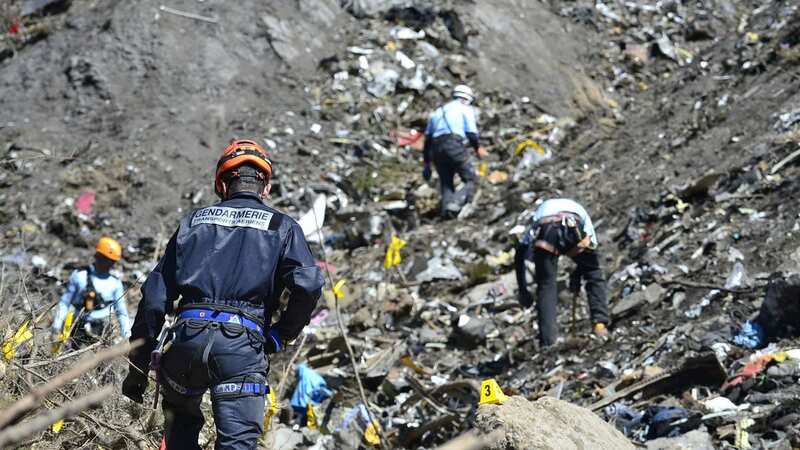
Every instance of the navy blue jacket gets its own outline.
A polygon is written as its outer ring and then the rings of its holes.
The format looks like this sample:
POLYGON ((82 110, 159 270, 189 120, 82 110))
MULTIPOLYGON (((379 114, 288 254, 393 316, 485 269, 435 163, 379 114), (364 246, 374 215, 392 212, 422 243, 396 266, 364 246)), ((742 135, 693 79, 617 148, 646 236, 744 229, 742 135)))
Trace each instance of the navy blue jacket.
POLYGON ((195 210, 185 216, 166 247, 165 253, 142 287, 142 297, 132 329, 131 340, 145 338, 145 346, 134 351, 131 362, 144 371, 167 313, 173 313, 173 302, 180 298, 179 309, 195 303, 219 305, 226 308, 235 308, 258 319, 277 332, 283 342, 296 338, 308 321, 320 296, 324 281, 321 271, 316 265, 301 228, 292 218, 264 204, 256 193, 240 192, 215 205, 195 210), (277 322, 270 327, 271 316, 280 306, 280 297, 285 288, 290 292, 288 304, 277 322))

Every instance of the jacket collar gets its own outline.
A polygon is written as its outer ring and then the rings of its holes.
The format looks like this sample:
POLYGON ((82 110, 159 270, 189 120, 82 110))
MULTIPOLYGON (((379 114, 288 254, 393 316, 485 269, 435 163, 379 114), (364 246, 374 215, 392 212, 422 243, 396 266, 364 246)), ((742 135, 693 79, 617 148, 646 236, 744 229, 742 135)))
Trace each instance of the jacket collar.
POLYGON ((245 191, 241 191, 243 192, 238 192, 231 195, 226 199, 229 200, 243 198, 252 199, 261 202, 261 198, 260 197, 257 193, 245 191))
POLYGON ((89 274, 95 278, 104 279, 109 277, 110 275, 110 271, 108 272, 99 272, 96 267, 94 263, 90 264, 89 269, 87 276, 89 275, 89 274))

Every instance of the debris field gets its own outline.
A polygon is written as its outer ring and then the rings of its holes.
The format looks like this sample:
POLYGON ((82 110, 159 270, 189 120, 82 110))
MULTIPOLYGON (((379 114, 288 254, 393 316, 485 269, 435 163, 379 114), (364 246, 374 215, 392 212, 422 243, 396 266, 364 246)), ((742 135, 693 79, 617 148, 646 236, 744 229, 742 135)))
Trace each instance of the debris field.
MULTIPOLYGON (((541 1, 355 0, 108 2, 88 0, 8 0, 0 7, 0 297, 2 339, 11 345, 0 363, 0 403, 4 408, 85 356, 113 344, 113 332, 90 351, 51 355, 47 330, 65 279, 91 256, 92 242, 105 233, 123 242, 124 260, 117 266, 133 316, 141 283, 158 259, 180 216, 214 201, 213 164, 230 138, 254 138, 270 151, 276 169, 269 203, 298 219, 328 280, 324 295, 302 337, 271 361, 270 382, 281 405, 263 441, 264 448, 436 448, 470 431, 477 436, 495 431, 486 448, 566 448, 564 442, 604 448, 800 449, 800 139, 800 4, 790 0, 541 1), (552 197, 572 197, 587 207, 598 231, 612 316, 608 341, 592 337, 585 294, 575 299, 566 290, 572 263, 560 258, 559 344, 539 350, 534 310, 519 306, 513 269, 514 247, 539 202, 552 197), (438 219, 438 180, 422 180, 423 131, 429 114, 462 82, 475 88, 481 139, 490 156, 475 166, 480 175, 476 196, 453 221, 438 219), (482 382, 493 378, 508 398, 503 405, 480 405, 482 382), (297 392, 325 386, 330 395, 297 392), (524 429, 527 418, 547 430, 524 429), (369 404, 361 402, 356 370, 369 404)), ((16 444, 20 448, 158 448, 162 413, 124 399, 117 388, 97 406, 16 444)), ((50 410, 108 385, 119 386, 128 364, 118 357, 46 396, 41 408, 50 410)), ((214 423, 208 419, 201 445, 214 445, 214 423)))

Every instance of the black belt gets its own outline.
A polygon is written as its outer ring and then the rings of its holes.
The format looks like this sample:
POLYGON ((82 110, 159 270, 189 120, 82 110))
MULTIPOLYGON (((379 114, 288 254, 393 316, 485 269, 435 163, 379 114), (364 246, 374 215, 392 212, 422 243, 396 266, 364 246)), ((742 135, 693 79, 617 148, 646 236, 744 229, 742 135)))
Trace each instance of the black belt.
POLYGON ((433 138, 433 142, 435 145, 444 142, 451 141, 456 141, 460 143, 464 141, 465 138, 457 134, 451 133, 441 135, 433 138))
MULTIPOLYGON (((591 236, 587 234, 584 235, 582 231, 583 226, 581 218, 577 214, 569 212, 559 212, 559 213, 543 217, 537 220, 537 225, 560 225, 575 229, 580 239, 576 245, 565 253, 567 256, 574 257, 583 252, 591 246, 591 236)), ((540 238, 543 232, 541 228, 537 234, 537 240, 533 243, 535 247, 555 255, 559 257, 560 253, 554 245, 540 238)))

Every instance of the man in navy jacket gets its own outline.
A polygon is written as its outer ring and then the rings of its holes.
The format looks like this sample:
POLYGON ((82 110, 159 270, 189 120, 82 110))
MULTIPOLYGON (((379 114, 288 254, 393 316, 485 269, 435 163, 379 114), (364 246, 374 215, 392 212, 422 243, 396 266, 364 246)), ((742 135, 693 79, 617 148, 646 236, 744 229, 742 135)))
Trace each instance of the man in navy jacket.
POLYGON ((221 203, 193 211, 182 219, 162 258, 142 287, 142 297, 132 329, 132 340, 143 338, 146 345, 130 352, 131 368, 123 386, 123 394, 140 403, 147 384, 148 363, 167 314, 174 314, 177 320, 170 333, 172 337, 163 354, 157 375, 164 389, 162 406, 165 412, 165 440, 167 449, 199 449, 198 436, 204 422, 200 406, 203 394, 210 389, 217 434, 216 448, 235 449, 255 449, 262 430, 269 364, 266 354, 278 352, 302 331, 317 303, 324 282, 299 225, 290 217, 263 203, 271 188, 272 165, 265 150, 254 141, 238 140, 227 146, 217 165, 215 187, 221 203), (270 319, 280 306, 279 300, 284 289, 289 291, 288 305, 274 325, 270 319))

